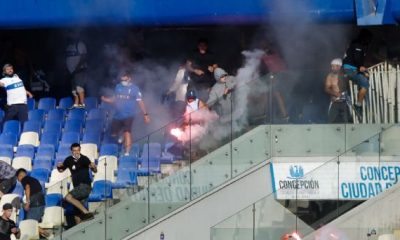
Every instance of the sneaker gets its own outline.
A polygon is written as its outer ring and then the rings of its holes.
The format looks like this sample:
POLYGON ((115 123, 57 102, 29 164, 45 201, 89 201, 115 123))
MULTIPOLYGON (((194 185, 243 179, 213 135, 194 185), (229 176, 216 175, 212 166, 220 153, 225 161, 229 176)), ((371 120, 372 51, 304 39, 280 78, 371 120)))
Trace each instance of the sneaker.
POLYGON ((357 106, 359 105, 354 104, 354 110, 359 122, 362 122, 362 106, 357 106))
POLYGON ((125 156, 129 156, 131 154, 129 152, 125 152, 124 155, 125 156))
POLYGON ((90 220, 94 218, 94 214, 89 212, 90 213, 82 214, 80 217, 83 222, 84 221, 90 220))
POLYGON ((73 104, 72 106, 68 108, 70 110, 75 108, 79 108, 79 104, 73 104))
POLYGON ((85 108, 86 107, 85 104, 80 104, 79 103, 78 108, 85 108))

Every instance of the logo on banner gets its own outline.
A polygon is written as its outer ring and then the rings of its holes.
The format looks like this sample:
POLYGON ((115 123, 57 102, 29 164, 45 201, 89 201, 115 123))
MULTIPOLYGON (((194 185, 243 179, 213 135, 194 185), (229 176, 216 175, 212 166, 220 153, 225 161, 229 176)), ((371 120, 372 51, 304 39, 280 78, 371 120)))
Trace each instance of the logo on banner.
POLYGON ((279 187, 280 189, 284 189, 291 190, 289 189, 303 190, 301 189, 308 190, 318 190, 319 188, 319 184, 318 180, 310 179, 306 179, 305 176, 305 172, 303 166, 299 165, 291 165, 288 170, 288 175, 286 175, 286 180, 280 180, 279 183, 279 187))
POLYGON ((291 168, 290 169, 289 171, 290 177, 287 178, 291 179, 300 179, 304 177, 304 170, 302 166, 300 165, 293 165, 289 167, 291 168))

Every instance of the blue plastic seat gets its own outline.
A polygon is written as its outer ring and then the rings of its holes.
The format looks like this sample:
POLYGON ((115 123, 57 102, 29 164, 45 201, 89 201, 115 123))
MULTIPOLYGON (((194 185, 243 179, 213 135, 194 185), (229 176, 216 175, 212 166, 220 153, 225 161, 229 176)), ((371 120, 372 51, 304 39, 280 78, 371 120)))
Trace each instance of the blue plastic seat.
POLYGON ((140 154, 140 144, 138 143, 134 143, 134 145, 133 143, 130 151, 130 155, 135 157, 139 158, 140 154))
POLYGON ((31 120, 24 122, 23 131, 24 132, 35 132, 39 134, 40 134, 41 130, 42 122, 33 120, 31 120))
POLYGON ((55 147, 54 145, 50 145, 44 144, 45 145, 40 145, 37 150, 36 158, 39 159, 48 159, 50 160, 54 158, 55 154, 55 147))
POLYGON ((161 148, 161 144, 159 143, 148 143, 150 144, 145 143, 143 146, 142 156, 141 154, 141 156, 143 160, 149 158, 157 158, 161 157, 161 152, 162 152, 161 148))
POLYGON ((73 120, 67 120, 65 123, 64 129, 64 133, 69 132, 76 132, 80 134, 82 131, 82 121, 75 119, 71 119, 73 120))
POLYGON ((176 143, 170 142, 166 143, 165 145, 163 154, 161 158, 161 163, 168 164, 174 163, 172 162, 177 159, 181 159, 182 158, 182 154, 175 154, 168 151, 173 148, 175 144, 176 143))
POLYGON ((14 135, 20 136, 21 130, 21 123, 17 120, 9 120, 5 122, 4 121, 3 128, 3 134, 9 134, 7 133, 16 134, 14 135))
POLYGON ((112 182, 107 180, 98 180, 100 181, 95 181, 93 184, 92 192, 89 196, 88 201, 91 202, 97 202, 102 201, 108 199, 112 199, 112 182))
POLYGON ((55 109, 56 107, 56 99, 54 98, 41 98, 39 101, 38 105, 38 109, 42 109, 46 111, 47 112, 52 109, 55 109))
POLYGON ((62 204, 63 197, 62 194, 56 193, 46 194, 45 199, 46 207, 59 206, 63 205, 62 204))
POLYGON ((122 168, 133 170, 137 170, 138 168, 138 159, 132 156, 123 156, 119 158, 118 165, 118 169, 124 169, 122 168))
POLYGON ((7 158, 11 163, 11 161, 13 158, 14 153, 13 150, 13 146, 10 144, 1 144, 0 147, 0 158, 5 159, 3 158, 7 158))
POLYGON ((32 168, 34 169, 30 172, 30 176, 37 179, 38 181, 43 182, 48 182, 50 174, 50 170, 46 168, 32 168))
POLYGON ((65 159, 71 155, 70 146, 64 145, 65 146, 60 146, 60 147, 56 155, 55 161, 54 163, 54 167, 56 167, 59 162, 63 163, 65 159))
POLYGON ((100 119, 104 121, 107 119, 107 113, 104 109, 100 109, 96 108, 98 109, 93 109, 89 110, 87 117, 86 121, 87 120, 96 120, 100 119))
POLYGON ((49 170, 47 169, 52 169, 53 164, 52 160, 48 159, 43 159, 35 158, 33 161, 33 165, 32 169, 34 170, 39 169, 44 169, 49 170))
POLYGON ((15 187, 11 193, 19 195, 20 199, 23 199, 24 193, 24 189, 22 185, 18 180, 15 186, 15 187))
POLYGON ((56 133, 60 136, 62 128, 62 123, 61 121, 53 120, 46 120, 44 125, 43 132, 51 132, 56 133))
POLYGON ((87 120, 85 126, 85 133, 94 133, 92 132, 99 133, 103 133, 104 129, 103 127, 104 125, 103 121, 100 119, 93 119, 91 120, 87 120))
POLYGON ((50 110, 49 111, 47 116, 47 120, 54 120, 63 122, 65 119, 66 113, 64 109, 52 109, 50 110))
POLYGON ((118 157, 118 146, 117 144, 113 144, 109 143, 110 144, 102 144, 100 150, 100 156, 101 156, 109 155, 118 157))
POLYGON ((86 117, 86 110, 84 109, 78 108, 74 108, 69 111, 67 116, 67 120, 73 120, 71 119, 80 120, 82 122, 84 122, 86 117))
POLYGON ((31 145, 21 145, 17 147, 16 157, 28 157, 32 159, 34 157, 35 153, 35 147, 31 145))
POLYGON ((98 102, 97 98, 93 97, 86 97, 85 100, 85 109, 88 111, 92 109, 96 109, 98 106, 98 102))
POLYGON ((38 121, 42 123, 44 122, 45 117, 46 113, 45 110, 41 109, 33 109, 35 110, 30 110, 28 113, 28 120, 33 121, 31 120, 35 121, 38 121))
POLYGON ((54 132, 43 132, 41 138, 40 145, 42 146, 46 145, 50 145, 54 147, 56 149, 58 148, 58 144, 60 137, 60 133, 54 132))
POLYGON ((63 97, 65 98, 61 98, 59 102, 58 108, 66 110, 70 108, 73 104, 73 99, 70 97, 63 97))
POLYGON ((7 133, 7 134, 4 133, 0 135, 0 145, 7 145, 16 146, 17 144, 17 139, 18 141, 17 135, 11 133, 7 133))
POLYGON ((118 144, 118 140, 114 137, 112 137, 109 133, 105 133, 102 141, 102 144, 118 144))
POLYGON ((117 174, 117 179, 115 183, 113 183, 113 188, 126 188, 138 184, 137 179, 137 175, 136 171, 133 171, 129 169, 124 169, 123 167, 122 169, 118 169, 117 174))
POLYGON ((62 136, 60 144, 63 145, 69 146, 74 143, 79 143, 80 141, 80 134, 76 132, 64 132, 62 136))
POLYGON ((36 103, 34 98, 28 98, 27 101, 28 110, 34 110, 35 108, 36 103))
POLYGON ((91 143, 96 144, 99 149, 100 145, 101 133, 99 132, 88 132, 84 134, 82 139, 82 143, 91 143))
POLYGON ((143 176, 147 176, 153 174, 161 173, 161 165, 160 158, 149 158, 147 161, 147 159, 142 161, 140 169, 138 171, 138 175, 143 176))

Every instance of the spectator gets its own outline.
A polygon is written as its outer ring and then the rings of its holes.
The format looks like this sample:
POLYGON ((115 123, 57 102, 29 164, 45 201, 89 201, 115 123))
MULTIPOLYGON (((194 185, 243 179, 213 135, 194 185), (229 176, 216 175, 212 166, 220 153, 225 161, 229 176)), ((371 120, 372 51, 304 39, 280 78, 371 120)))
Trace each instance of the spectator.
POLYGON ((16 184, 17 180, 16 174, 16 170, 9 164, 3 161, 0 161, 0 198, 5 194, 7 194, 11 192, 14 188, 16 184))
POLYGON ((185 124, 196 124, 202 122, 203 119, 199 116, 190 116, 200 109, 204 109, 208 106, 201 100, 197 98, 196 93, 194 90, 189 90, 186 95, 186 109, 184 114, 185 118, 185 124))
POLYGON ((91 213, 84 207, 84 203, 89 196, 91 192, 91 179, 89 173, 89 169, 95 173, 97 172, 97 168, 94 163, 90 162, 89 158, 85 156, 80 153, 81 148, 78 143, 73 143, 71 146, 72 155, 66 158, 63 163, 58 163, 57 166, 58 171, 61 172, 68 168, 70 170, 74 189, 66 195, 65 200, 70 203, 82 212, 81 216, 76 216, 76 223, 78 223, 82 220, 87 220, 93 218, 93 213, 91 213))
POLYGON ((121 82, 115 86, 115 95, 111 97, 102 96, 102 101, 109 103, 114 104, 115 108, 115 113, 111 125, 111 135, 115 138, 117 138, 121 130, 123 133, 123 139, 125 150, 125 155, 129 155, 132 144, 132 140, 131 131, 133 122, 137 112, 137 103, 144 117, 145 124, 149 122, 150 118, 146 110, 144 102, 142 99, 142 95, 139 88, 134 84, 132 82, 132 76, 130 72, 126 71, 126 72, 122 74, 120 78, 121 82))
POLYGON ((88 65, 87 64, 87 49, 85 43, 78 39, 77 32, 70 32, 68 38, 69 42, 66 49, 66 65, 69 72, 71 76, 72 89, 72 93, 74 97, 74 103, 73 107, 78 108, 85 108, 85 88, 87 84, 88 77, 87 72, 88 65))
POLYGON ((0 219, 0 239, 3 240, 10 240, 11 238, 11 234, 14 234, 17 239, 19 239, 21 235, 20 229, 18 228, 17 227, 14 221, 10 219, 13 209, 13 208, 12 204, 8 203, 7 203, 3 205, 3 213, 0 219))
MULTIPOLYGON (((27 176, 27 170, 20 168, 22 169, 18 169, 16 174, 18 181, 20 181, 25 191, 25 195, 26 199, 25 201, 24 208, 26 214, 24 219, 31 219, 35 220, 39 222, 41 221, 44 214, 45 202, 45 198, 42 187, 39 181, 31 176, 27 176)), ((39 228, 39 234, 45 237, 50 236, 48 232, 41 228, 39 228)))
POLYGON ((227 74, 226 71, 220 68, 216 68, 214 71, 214 77, 217 82, 212 88, 209 94, 209 98, 206 104, 218 113, 222 122, 229 121, 225 118, 231 115, 232 109, 233 98, 232 93, 236 85, 236 81, 234 77, 227 74))
POLYGON ((210 89, 215 83, 215 81, 212 76, 212 73, 217 66, 216 61, 213 54, 209 51, 208 46, 208 41, 205 39, 200 39, 198 42, 197 48, 195 52, 192 57, 191 56, 192 61, 187 61, 187 67, 190 73, 190 78, 191 76, 193 86, 188 87, 195 89, 199 92, 206 89, 210 89))
POLYGON ((40 183, 37 179, 27 175, 27 171, 21 168, 17 170, 16 174, 18 181, 20 181, 25 191, 26 201, 25 199, 24 209, 26 213, 25 219, 31 219, 36 220, 40 222, 42 218, 44 213, 45 203, 45 199, 42 187, 40 183))
POLYGON ((365 66, 365 58, 368 46, 372 39, 372 33, 364 28, 359 34, 357 38, 352 41, 349 47, 346 52, 343 60, 343 64, 344 72, 348 79, 353 81, 359 88, 356 102, 354 104, 355 111, 360 122, 361 122, 362 118, 362 103, 368 90, 369 86, 368 72, 365 66))
POLYGON ((325 92, 330 96, 331 100, 328 111, 328 119, 329 123, 349 123, 351 119, 347 101, 348 99, 347 89, 342 68, 342 60, 338 58, 339 59, 333 59, 331 63, 331 71, 326 78, 325 83, 325 92))
POLYGON ((28 120, 28 115, 27 96, 31 98, 34 96, 30 92, 26 90, 22 81, 14 72, 13 66, 10 64, 5 64, 3 68, 3 77, 0 81, 0 86, 5 88, 7 93, 7 109, 4 121, 16 119, 20 121, 20 122, 24 122, 28 120))
POLYGON ((185 60, 185 63, 184 63, 180 66, 175 78, 173 85, 171 86, 167 92, 167 95, 175 94, 175 100, 173 108, 173 113, 174 117, 179 116, 183 113, 185 108, 186 102, 186 95, 188 86, 191 79, 189 73, 188 69, 187 64, 191 65, 191 60, 185 60))
POLYGON ((284 98, 281 91, 284 91, 285 84, 283 81, 287 80, 287 76, 284 74, 287 70, 286 64, 278 52, 272 47, 271 43, 266 41, 262 41, 262 48, 265 53, 262 57, 262 61, 264 65, 268 71, 267 77, 269 81, 270 93, 278 104, 281 119, 286 122, 289 120, 289 116, 287 112, 285 103, 284 98))

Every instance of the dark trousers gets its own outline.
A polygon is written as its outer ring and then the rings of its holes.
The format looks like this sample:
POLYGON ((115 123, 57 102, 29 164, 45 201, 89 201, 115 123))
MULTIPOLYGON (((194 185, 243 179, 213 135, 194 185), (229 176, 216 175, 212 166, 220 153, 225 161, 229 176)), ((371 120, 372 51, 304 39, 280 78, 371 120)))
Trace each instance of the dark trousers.
POLYGON ((28 120, 28 108, 27 104, 15 104, 7 106, 7 109, 5 117, 5 121, 12 120, 19 120, 20 122, 24 122, 28 120))
POLYGON ((351 121, 351 117, 349 108, 346 102, 347 101, 338 101, 336 102, 331 102, 328 113, 328 119, 329 123, 350 123, 351 121))

